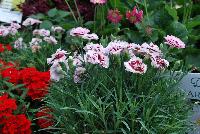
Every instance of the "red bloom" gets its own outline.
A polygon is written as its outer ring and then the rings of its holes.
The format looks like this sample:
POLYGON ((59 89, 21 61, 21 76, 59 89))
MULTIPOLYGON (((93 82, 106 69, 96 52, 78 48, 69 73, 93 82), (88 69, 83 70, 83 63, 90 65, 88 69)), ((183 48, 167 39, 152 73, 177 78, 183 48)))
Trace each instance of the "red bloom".
POLYGON ((11 113, 13 112, 13 111, 17 109, 16 100, 8 98, 8 95, 6 94, 2 96, 0 96, 0 115, 3 113, 8 113, 6 114, 11 113))
POLYGON ((129 23, 134 23, 135 24, 142 21, 143 17, 143 11, 142 10, 138 11, 136 7, 136 5, 133 10, 134 11, 127 11, 126 14, 126 18, 131 22, 129 23))
POLYGON ((28 96, 30 96, 33 100, 38 99, 40 99, 45 96, 48 92, 48 88, 50 77, 50 73, 48 72, 40 72, 38 71, 34 68, 26 68, 20 71, 22 82, 28 90, 28 96))
POLYGON ((0 44, 0 52, 4 52, 4 48, 3 44, 0 44))
POLYGON ((37 113, 36 114, 37 119, 38 117, 37 123, 40 127, 41 128, 47 128, 53 125, 54 124, 52 120, 53 118, 54 117, 50 114, 51 110, 50 108, 44 108, 42 109, 37 113))
POLYGON ((20 78, 19 75, 19 71, 14 68, 8 68, 4 70, 1 72, 2 77, 5 78, 9 78, 9 80, 8 81, 14 84, 17 84, 20 78))
POLYGON ((119 10, 117 9, 113 10, 109 10, 108 13, 107 19, 113 23, 117 24, 118 23, 121 21, 122 17, 122 15, 121 15, 119 10))
POLYGON ((8 45, 5 46, 8 51, 12 51, 12 46, 8 44, 8 45))
POLYGON ((30 125, 31 127, 31 121, 27 119, 25 115, 23 114, 19 115, 14 116, 14 115, 8 117, 2 128, 1 133, 4 134, 31 134, 31 130, 30 125))

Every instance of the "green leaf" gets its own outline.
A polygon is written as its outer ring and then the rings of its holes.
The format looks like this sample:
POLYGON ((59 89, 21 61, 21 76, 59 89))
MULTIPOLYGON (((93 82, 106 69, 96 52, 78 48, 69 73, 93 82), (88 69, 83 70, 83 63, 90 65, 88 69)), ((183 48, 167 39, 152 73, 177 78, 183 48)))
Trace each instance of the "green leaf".
POLYGON ((49 10, 47 14, 48 14, 49 17, 55 17, 58 12, 59 11, 55 8, 54 8, 50 10, 49 10))
POLYGON ((177 12, 175 8, 171 8, 169 5, 165 5, 165 8, 169 14, 170 15, 172 16, 174 20, 178 21, 179 17, 178 18, 177 12))
POLYGON ((191 29, 192 28, 200 25, 200 15, 199 15, 195 17, 190 20, 189 21, 186 26, 187 26, 187 28, 191 29))
POLYGON ((40 25, 41 30, 42 28, 47 29, 51 29, 51 28, 53 25, 51 21, 47 20, 43 21, 40 25))

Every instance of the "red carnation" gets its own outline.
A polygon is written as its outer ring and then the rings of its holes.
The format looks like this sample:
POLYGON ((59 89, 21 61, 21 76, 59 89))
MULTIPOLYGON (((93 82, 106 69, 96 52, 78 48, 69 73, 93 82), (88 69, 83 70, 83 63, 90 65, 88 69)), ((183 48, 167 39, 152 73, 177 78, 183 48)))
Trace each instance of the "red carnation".
POLYGON ((19 71, 17 69, 13 68, 8 68, 4 70, 1 72, 2 77, 4 78, 8 78, 9 80, 8 81, 14 84, 17 84, 20 78, 19 75, 19 71))
POLYGON ((3 44, 0 44, 0 52, 4 52, 4 49, 3 44))
POLYGON ((38 117, 37 124, 42 128, 47 128, 53 125, 53 120, 52 122, 53 116, 50 114, 51 110, 50 108, 44 108, 42 109, 37 113, 36 114, 37 119, 38 117))
POLYGON ((136 5, 133 10, 134 11, 127 11, 126 13, 126 17, 130 22, 131 23, 135 23, 135 24, 142 21, 143 15, 143 11, 142 10, 138 11, 136 7, 136 5))
POLYGON ((113 23, 116 24, 120 22, 122 18, 122 15, 121 15, 119 10, 117 9, 113 10, 109 10, 108 13, 107 19, 113 23))
POLYGON ((8 45, 5 46, 8 51, 12 51, 12 46, 8 44, 8 45))
POLYGON ((14 115, 7 117, 7 119, 2 128, 1 133, 4 134, 31 134, 31 121, 27 119, 25 115, 23 114, 19 115, 14 116, 16 115, 14 115))

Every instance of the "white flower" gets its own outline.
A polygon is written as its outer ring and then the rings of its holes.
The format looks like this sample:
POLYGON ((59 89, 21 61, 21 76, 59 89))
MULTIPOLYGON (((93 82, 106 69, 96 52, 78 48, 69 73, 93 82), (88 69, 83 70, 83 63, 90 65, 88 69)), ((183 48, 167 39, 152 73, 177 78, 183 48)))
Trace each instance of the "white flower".
POLYGON ((48 42, 47 43, 56 45, 58 43, 56 39, 52 36, 48 37, 44 37, 44 41, 48 42))
POLYGON ((6 37, 5 36, 9 35, 9 31, 7 27, 3 26, 0 26, 0 36, 6 37))
POLYGON ((65 31, 62 27, 58 26, 52 26, 51 31, 60 33, 65 31))
POLYGON ((54 63, 50 68, 50 76, 51 80, 56 81, 56 82, 63 78, 64 78, 65 74, 63 70, 62 69, 62 68, 59 63, 54 63))
POLYGON ((22 39, 21 37, 17 39, 14 44, 14 48, 18 49, 22 49, 26 47, 24 46, 23 41, 23 37, 22 39))
POLYGON ((159 69, 164 69, 168 67, 169 66, 169 62, 167 60, 163 59, 159 56, 152 56, 151 59, 152 62, 151 63, 152 66, 159 69))
POLYGON ((75 28, 74 28, 70 30, 70 35, 73 36, 82 36, 89 33, 90 31, 90 30, 85 28, 79 27, 75 28))
POLYGON ((31 18, 27 18, 22 24, 22 25, 27 26, 31 26, 35 24, 39 24, 43 22, 42 21, 35 19, 31 18))
MULTIPOLYGON (((82 66, 82 65, 84 61, 83 57, 79 54, 78 56, 77 52, 75 52, 73 57, 71 57, 71 58, 73 61, 73 66, 82 66)), ((68 58, 70 59, 70 57, 68 58)))
POLYGON ((76 83, 80 83, 81 82, 81 78, 82 74, 84 74, 86 70, 86 69, 82 67, 77 67, 75 70, 75 72, 73 76, 74 78, 74 82, 76 83))
POLYGON ((121 52, 125 49, 126 49, 129 44, 128 42, 115 40, 115 41, 110 42, 106 48, 107 49, 105 49, 107 53, 113 54, 116 55, 121 54, 121 52))
POLYGON ((48 58, 47 61, 48 64, 52 64, 56 63, 63 62, 65 63, 67 56, 66 58, 66 54, 70 54, 66 52, 68 51, 60 50, 62 49, 57 49, 56 53, 54 54, 52 54, 51 58, 48 58))
POLYGON ((128 62, 124 62, 124 66, 126 67, 126 71, 128 71, 134 73, 144 74, 147 70, 147 65, 146 65, 141 61, 143 60, 137 57, 132 57, 128 62))
POLYGON ((17 29, 17 30, 21 28, 21 27, 22 26, 17 23, 12 22, 10 25, 10 27, 17 29))
POLYGON ((141 52, 147 54, 151 56, 153 55, 157 55, 158 56, 162 55, 162 53, 158 46, 152 43, 148 44, 147 43, 143 43, 141 46, 142 50, 141 48, 141 52))
POLYGON ((85 34, 81 37, 84 39, 91 40, 98 40, 100 38, 96 35, 98 34, 93 33, 91 34, 85 34))
POLYGON ((45 37, 48 36, 50 36, 50 31, 49 30, 41 29, 37 29, 33 31, 33 35, 37 35, 45 37))
POLYGON ((38 45, 42 42, 42 39, 36 38, 32 38, 32 40, 29 44, 31 45, 29 46, 38 45))

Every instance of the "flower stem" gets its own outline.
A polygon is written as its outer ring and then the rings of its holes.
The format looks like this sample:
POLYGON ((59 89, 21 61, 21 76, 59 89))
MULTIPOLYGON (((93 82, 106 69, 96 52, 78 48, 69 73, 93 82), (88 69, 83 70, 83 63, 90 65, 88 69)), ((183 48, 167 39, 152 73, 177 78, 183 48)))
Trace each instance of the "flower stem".
POLYGON ((78 22, 72 9, 67 0, 65 0, 66 3, 69 8, 70 11, 76 23, 78 22))
POLYGON ((78 8, 76 0, 74 0, 75 5, 79 18, 78 18, 80 23, 81 23, 82 26, 82 20, 80 12, 78 8))
POLYGON ((147 7, 147 2, 148 1, 144 0, 145 11, 147 16, 148 22, 149 24, 149 17, 147 7))

